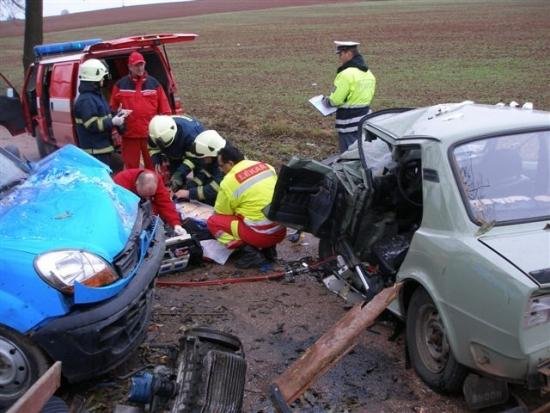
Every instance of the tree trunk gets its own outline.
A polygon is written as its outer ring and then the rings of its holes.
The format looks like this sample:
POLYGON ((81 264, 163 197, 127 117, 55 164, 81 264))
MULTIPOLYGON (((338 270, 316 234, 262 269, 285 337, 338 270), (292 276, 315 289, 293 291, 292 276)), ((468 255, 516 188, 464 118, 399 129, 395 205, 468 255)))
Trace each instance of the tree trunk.
POLYGON ((43 40, 43 0, 25 0, 25 26, 24 47, 23 64, 25 72, 34 59, 33 48, 36 45, 42 44, 43 40))

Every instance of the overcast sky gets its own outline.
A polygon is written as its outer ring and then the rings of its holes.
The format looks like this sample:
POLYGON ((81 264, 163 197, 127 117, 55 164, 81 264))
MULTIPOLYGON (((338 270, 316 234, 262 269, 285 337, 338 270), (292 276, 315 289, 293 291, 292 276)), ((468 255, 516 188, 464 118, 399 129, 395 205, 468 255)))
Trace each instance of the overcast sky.
MULTIPOLYGON (((146 4, 163 3, 185 1, 194 1, 192 0, 43 0, 43 12, 44 16, 51 16, 60 15, 62 10, 66 10, 70 13, 74 13, 93 10, 138 5, 146 4)), ((19 18, 24 18, 24 14, 22 14, 15 16, 19 18)), ((5 18, 4 13, 0 13, 0 18, 5 18)))

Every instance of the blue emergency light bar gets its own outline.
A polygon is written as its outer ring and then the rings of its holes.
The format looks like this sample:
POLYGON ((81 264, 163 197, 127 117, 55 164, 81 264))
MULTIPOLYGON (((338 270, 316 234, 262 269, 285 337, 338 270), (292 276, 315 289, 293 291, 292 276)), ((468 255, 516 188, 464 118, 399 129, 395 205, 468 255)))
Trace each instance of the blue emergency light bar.
POLYGON ((49 55, 60 54, 65 53, 82 51, 87 47, 101 42, 102 39, 97 38, 95 39, 91 39, 75 41, 68 42, 54 43, 47 44, 34 46, 33 51, 36 58, 38 58, 49 55))

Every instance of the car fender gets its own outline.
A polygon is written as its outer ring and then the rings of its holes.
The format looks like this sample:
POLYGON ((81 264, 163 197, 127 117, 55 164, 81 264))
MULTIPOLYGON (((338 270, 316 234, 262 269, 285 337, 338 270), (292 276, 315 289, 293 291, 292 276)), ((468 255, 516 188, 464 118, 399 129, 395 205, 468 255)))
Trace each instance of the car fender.
POLYGON ((432 300, 437 309, 445 327, 445 331, 449 345, 457 361, 462 364, 470 364, 462 356, 463 352, 458 350, 461 346, 460 341, 458 337, 444 305, 441 304, 442 299, 438 290, 430 276, 417 267, 414 271, 400 270, 397 276, 398 280, 404 284, 399 297, 399 305, 402 317, 406 320, 410 300, 414 292, 417 288, 421 288, 425 290, 432 300))
POLYGON ((45 320, 47 316, 42 309, 28 304, 30 303, 22 297, 14 295, 8 292, 0 290, 0 319, 2 325, 24 334, 31 330, 31 329, 45 320))

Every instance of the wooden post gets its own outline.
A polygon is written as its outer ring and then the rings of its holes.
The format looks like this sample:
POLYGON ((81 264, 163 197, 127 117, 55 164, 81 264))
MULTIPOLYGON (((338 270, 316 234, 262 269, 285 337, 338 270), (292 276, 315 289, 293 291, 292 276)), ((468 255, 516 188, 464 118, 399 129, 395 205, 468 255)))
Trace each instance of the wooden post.
POLYGON ((61 378, 61 361, 56 361, 24 394, 15 404, 11 406, 7 413, 36 413, 40 412, 46 403, 60 386, 61 378))
POLYGON ((353 307, 309 348, 305 352, 300 358, 293 362, 291 366, 273 381, 272 389, 289 404, 298 398, 319 377, 335 364, 357 344, 360 334, 368 327, 374 323, 378 317, 397 295, 401 287, 400 283, 381 291, 368 304, 358 303, 353 307))

